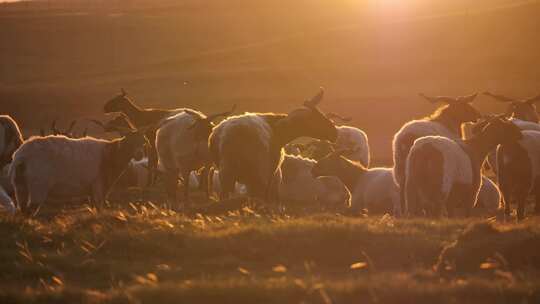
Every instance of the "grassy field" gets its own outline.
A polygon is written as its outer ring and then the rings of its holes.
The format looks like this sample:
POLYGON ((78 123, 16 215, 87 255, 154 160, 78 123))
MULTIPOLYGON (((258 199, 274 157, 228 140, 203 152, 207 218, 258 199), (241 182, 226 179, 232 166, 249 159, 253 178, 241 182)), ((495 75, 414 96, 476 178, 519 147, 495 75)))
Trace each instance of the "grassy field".
POLYGON ((498 224, 485 220, 395 220, 390 217, 352 218, 334 214, 309 214, 300 217, 259 211, 249 208, 221 214, 186 216, 145 203, 123 207, 114 207, 98 212, 89 208, 74 209, 49 216, 30 219, 0 217, 0 303, 176 303, 180 302, 195 303, 537 303, 540 299, 540 226, 537 218, 531 218, 520 224, 498 224))

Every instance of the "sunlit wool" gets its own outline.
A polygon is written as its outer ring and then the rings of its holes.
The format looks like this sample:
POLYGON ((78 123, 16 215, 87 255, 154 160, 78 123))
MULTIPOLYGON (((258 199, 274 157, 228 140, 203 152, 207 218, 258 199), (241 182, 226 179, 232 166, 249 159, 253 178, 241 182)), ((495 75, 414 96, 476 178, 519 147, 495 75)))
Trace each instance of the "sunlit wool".
POLYGON ((431 215, 437 216, 441 214, 442 208, 446 208, 448 215, 453 216, 455 207, 461 206, 465 208, 467 215, 475 204, 481 183, 481 167, 488 153, 499 144, 515 141, 522 137, 518 127, 506 120, 496 118, 490 120, 479 134, 467 140, 454 140, 439 136, 428 136, 420 138, 415 141, 407 158, 405 188, 406 205, 412 214, 419 215, 424 211, 431 215))
POLYGON ((355 212, 361 212, 366 207, 371 214, 386 213, 393 214, 397 216, 401 215, 401 207, 399 193, 399 189, 393 180, 391 168, 374 168, 368 169, 364 167, 359 163, 350 160, 343 156, 345 151, 339 150, 328 155, 317 162, 312 171, 313 176, 334 176, 338 178, 342 181, 352 194, 351 209, 355 212))
POLYGON ((144 136, 138 133, 133 133, 124 138, 111 141, 87 137, 80 139, 74 139, 62 136, 33 137, 23 143, 15 153, 13 162, 9 173, 19 207, 24 210, 31 205, 40 206, 48 197, 63 198, 90 196, 92 201, 98 205, 103 204, 109 190, 126 168, 130 160, 137 155, 141 155, 143 146, 146 142, 144 136))
POLYGON ((276 199, 277 193, 277 185, 274 181, 276 176, 280 176, 280 165, 283 159, 283 148, 286 144, 299 137, 304 136, 335 141, 337 136, 337 131, 333 124, 317 107, 323 96, 323 90, 319 94, 304 103, 305 108, 298 109, 286 114, 262 113, 247 113, 243 115, 229 117, 216 126, 211 133, 209 140, 210 151, 214 161, 220 172, 222 191, 222 198, 226 198, 233 190, 234 186, 237 181, 246 185, 250 195, 266 199, 276 199))
POLYGON ((288 201, 301 202, 318 203, 320 207, 333 209, 336 210, 343 209, 350 206, 351 195, 349 191, 345 186, 338 178, 326 176, 316 177, 312 176, 312 170, 316 163, 316 161, 299 156, 285 155, 284 159, 281 165, 282 178, 279 183, 279 195, 280 199, 286 202, 288 201))

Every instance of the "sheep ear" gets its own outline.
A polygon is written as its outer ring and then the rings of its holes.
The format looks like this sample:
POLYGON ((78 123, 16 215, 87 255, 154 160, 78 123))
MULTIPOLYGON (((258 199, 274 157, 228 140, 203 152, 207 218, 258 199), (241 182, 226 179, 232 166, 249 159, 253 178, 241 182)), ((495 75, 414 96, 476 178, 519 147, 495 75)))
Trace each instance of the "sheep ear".
POLYGON ((321 87, 317 95, 316 95, 310 99, 305 101, 304 104, 305 107, 313 109, 314 108, 321 102, 324 96, 324 89, 325 88, 321 87))
POLYGON ((478 95, 478 93, 475 93, 470 95, 460 96, 457 100, 457 101, 467 103, 471 103, 475 100, 478 95))
POLYGON ((517 101, 513 98, 508 97, 503 95, 498 94, 494 94, 486 91, 486 92, 483 93, 484 95, 489 96, 493 98, 498 101, 503 102, 513 102, 517 101))

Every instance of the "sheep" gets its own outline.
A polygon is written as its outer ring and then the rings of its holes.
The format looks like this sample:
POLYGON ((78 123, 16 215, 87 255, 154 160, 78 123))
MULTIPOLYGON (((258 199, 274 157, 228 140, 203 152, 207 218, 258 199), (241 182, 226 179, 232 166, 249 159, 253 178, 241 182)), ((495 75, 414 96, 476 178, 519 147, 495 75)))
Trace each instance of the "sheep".
POLYGON ((466 216, 470 215, 470 212, 476 201, 481 182, 481 167, 488 153, 499 144, 511 143, 522 138, 520 129, 508 120, 495 117, 490 120, 479 134, 469 139, 452 139, 441 136, 426 136, 415 140, 407 159, 405 185, 405 210, 409 209, 411 215, 419 215, 424 211, 431 216, 440 216, 441 208, 445 207, 449 217, 454 216, 454 208, 461 204, 465 209, 466 216))
MULTIPOLYGON (((367 135, 365 132, 357 128, 350 126, 336 126, 338 131, 338 135, 335 146, 336 149, 341 149, 351 151, 355 151, 354 154, 349 155, 345 155, 348 159, 360 162, 364 167, 369 168, 370 166, 370 154, 369 143, 367 135)), ((328 113, 327 116, 331 119, 339 119, 344 122, 352 121, 350 117, 342 117, 334 113, 328 113)))
POLYGON ((19 128, 15 120, 8 115, 0 115, 0 168, 2 168, 7 164, 11 162, 13 153, 18 149, 23 142, 23 137, 19 128))
MULTIPOLYGON (((106 102, 103 109, 105 114, 119 113, 126 117, 135 128, 142 128, 151 125, 157 125, 159 121, 177 114, 184 112, 185 108, 169 109, 144 109, 138 106, 128 97, 127 92, 123 89, 121 89, 121 94, 106 102)), ((149 162, 149 185, 154 183, 158 160, 157 161, 156 140, 156 129, 148 129, 146 135, 150 143, 148 154, 149 162)))
POLYGON ((220 172, 220 181, 222 188, 221 199, 226 199, 237 181, 246 185, 250 196, 262 198, 266 201, 277 200, 277 186, 274 182, 275 176, 280 175, 280 165, 283 159, 283 147, 294 139, 304 136, 335 141, 337 137, 337 130, 332 121, 325 116, 317 107, 325 94, 322 88, 319 93, 311 99, 304 102, 304 108, 297 109, 287 114, 263 113, 247 113, 225 119, 214 128, 209 139, 209 147, 212 158, 220 172))
POLYGON ((394 135, 392 145, 393 160, 394 164, 393 175, 395 183, 400 187, 401 202, 404 204, 404 192, 406 164, 406 160, 411 147, 416 139, 425 136, 441 136, 453 139, 459 139, 461 135, 461 125, 466 122, 475 121, 482 116, 471 104, 477 96, 477 94, 468 95, 455 98, 443 96, 437 97, 429 97, 423 94, 419 95, 433 103, 441 102, 445 104, 428 117, 418 120, 409 121, 394 135))
POLYGON ((316 177, 312 176, 312 169, 315 165, 317 161, 299 156, 288 155, 286 154, 281 165, 282 178, 279 182, 279 198, 286 202, 317 202, 323 209, 340 210, 350 207, 351 195, 349 191, 338 178, 326 176, 316 177))
POLYGON ((539 123, 539 117, 536 108, 535 103, 540 101, 540 95, 520 100, 514 98, 510 98, 506 96, 495 94, 488 92, 484 92, 484 95, 489 96, 501 102, 509 103, 507 114, 511 115, 512 118, 535 123, 539 123))
POLYGON ((521 132, 524 137, 517 142, 504 144, 497 148, 497 176, 500 188, 503 198, 502 203, 506 217, 510 214, 510 204, 517 204, 517 220, 523 220, 525 213, 525 204, 529 195, 534 195, 536 200, 535 205, 535 213, 540 214, 540 131, 535 131, 526 130, 521 132))
POLYGON ((482 176, 482 181, 477 200, 473 208, 485 210, 486 212, 491 214, 498 210, 500 204, 501 198, 501 194, 499 189, 497 185, 490 179, 485 176, 482 176))
MULTIPOLYGON (((192 110, 186 110, 167 119, 161 122, 156 134, 156 145, 158 157, 158 166, 164 174, 165 186, 169 205, 176 204, 177 199, 176 195, 177 181, 180 174, 184 182, 184 200, 189 204, 189 178, 190 172, 204 167, 208 170, 211 160, 208 148, 208 137, 214 125, 212 121, 221 116, 228 116, 234 111, 235 105, 232 110, 227 112, 206 116, 200 112, 192 110)), ((202 174, 207 178, 208 172, 202 174)))
POLYGON ((355 151, 340 150, 336 150, 318 161, 311 171, 314 177, 327 176, 334 176, 339 178, 352 194, 351 209, 354 213, 362 212, 367 208, 369 214, 392 214, 395 216, 401 216, 401 206, 400 202, 399 189, 393 180, 392 172, 392 168, 366 168, 361 163, 350 160, 344 156, 349 154, 355 151))
POLYGON ((32 137, 23 143, 19 149, 15 152, 9 174, 18 206, 24 212, 28 212, 32 206, 38 208, 49 198, 65 198, 89 195, 96 206, 102 206, 111 188, 126 168, 131 159, 138 156, 140 151, 147 142, 142 131, 132 133, 123 138, 110 141, 88 137, 76 139, 61 136, 32 137))

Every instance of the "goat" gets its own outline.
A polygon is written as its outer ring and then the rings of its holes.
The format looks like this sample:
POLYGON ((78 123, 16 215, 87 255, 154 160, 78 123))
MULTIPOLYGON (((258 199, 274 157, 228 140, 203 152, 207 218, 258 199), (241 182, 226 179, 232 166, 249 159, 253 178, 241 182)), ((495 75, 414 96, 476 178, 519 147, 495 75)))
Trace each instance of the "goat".
POLYGON ((463 96, 457 98, 444 96, 436 97, 429 97, 423 94, 419 95, 433 103, 441 102, 446 104, 439 108, 432 114, 424 119, 409 121, 394 135, 392 146, 393 159, 394 163, 393 175, 395 183, 400 187, 400 201, 404 205, 404 192, 406 163, 407 157, 412 146, 415 140, 421 137, 428 136, 441 136, 453 139, 459 139, 461 135, 461 125, 466 122, 475 121, 482 116, 471 104, 478 94, 463 96))
MULTIPOLYGON (((206 116, 200 112, 192 110, 187 110, 168 118, 160 123, 156 136, 156 145, 158 157, 158 166, 164 174, 165 186, 169 204, 175 204, 177 200, 176 193, 177 184, 179 173, 184 181, 184 201, 189 202, 189 178, 190 172, 204 167, 208 169, 211 159, 208 148, 208 138, 214 125, 212 121, 221 116, 228 116, 235 110, 235 106, 231 111, 206 116)), ((208 179, 208 173, 206 170, 203 176, 208 179)))
POLYGON ((351 210, 356 213, 361 212, 367 208, 370 214, 383 214, 388 213, 397 216, 401 216, 401 205, 399 201, 399 189, 393 180, 391 168, 374 168, 368 169, 360 163, 348 159, 344 156, 354 151, 340 150, 336 150, 318 161, 311 171, 314 177, 327 176, 337 176, 352 194, 351 210))
POLYGON ((23 137, 19 128, 15 120, 8 115, 0 115, 0 168, 2 168, 7 164, 11 162, 13 154, 20 146, 23 142, 23 137))
MULTIPOLYGON (((169 109, 156 109, 152 108, 148 109, 144 109, 138 106, 128 97, 127 92, 123 89, 121 89, 121 94, 106 102, 104 106, 104 113, 108 114, 115 113, 120 113, 126 117, 132 126, 138 129, 151 125, 157 125, 159 121, 171 116, 184 112, 185 108, 169 109)), ((155 179, 155 173, 157 169, 157 163, 158 163, 156 147, 156 129, 151 128, 147 130, 146 135, 150 143, 150 147, 148 152, 149 164, 149 185, 153 184, 155 179)))
POLYGON ((271 199, 270 194, 277 195, 277 186, 274 182, 275 176, 280 174, 280 165, 283 159, 283 147, 294 139, 304 136, 335 141, 337 137, 337 130, 332 121, 325 116, 317 107, 324 95, 322 88, 319 93, 311 99, 304 102, 304 108, 294 110, 288 114, 262 113, 247 113, 242 115, 229 117, 217 125, 213 130, 209 139, 209 146, 211 155, 220 172, 220 179, 222 188, 221 199, 227 198, 232 191, 237 181, 246 185, 250 196, 264 198, 267 202, 271 199))
POLYGON ((281 166, 282 178, 279 182, 279 198, 286 202, 317 202, 322 209, 341 210, 350 207, 351 194, 345 186, 338 178, 328 176, 314 177, 312 174, 312 168, 316 165, 316 161, 299 156, 285 155, 281 166))
POLYGON ((488 153, 499 144, 510 143, 520 140, 522 136, 519 128, 508 120, 495 117, 490 120, 479 134, 469 139, 452 139, 440 136, 428 136, 417 139, 412 146, 406 163, 405 194, 406 201, 405 205, 412 215, 420 215, 424 210, 428 215, 437 216, 441 215, 441 208, 445 207, 449 217, 454 216, 454 210, 460 203, 464 208, 467 217, 476 201, 481 182, 481 167, 488 153))
POLYGON ((135 157, 147 141, 142 132, 133 132, 125 137, 109 141, 88 137, 80 139, 76 139, 60 136, 33 137, 23 143, 19 149, 15 152, 9 174, 18 206, 23 212, 27 212, 32 205, 39 208, 48 198, 63 198, 89 195, 92 201, 98 206, 102 206, 111 188, 124 171, 131 159, 135 157))
MULTIPOLYGON (((358 128, 350 126, 336 126, 338 133, 337 139, 334 148, 346 151, 355 151, 354 154, 344 156, 351 160, 359 162, 368 169, 370 165, 370 153, 368 137, 366 133, 358 128)), ((334 113, 328 113, 327 116, 331 119, 338 119, 344 122, 349 122, 353 119, 349 117, 343 117, 334 113)))
POLYGON ((506 217, 510 214, 510 204, 517 204, 517 220, 523 220, 525 213, 525 204, 529 195, 534 195, 536 200, 535 205, 535 213, 540 214, 540 131, 522 131, 523 138, 517 142, 504 144, 497 148, 497 176, 503 199, 502 201, 506 217))
POLYGON ((488 92, 484 92, 484 96, 485 95, 489 96, 501 102, 508 103, 507 114, 511 115, 512 118, 535 123, 539 123, 539 118, 535 104, 536 102, 540 101, 540 95, 519 100, 520 99, 511 98, 501 95, 488 92))

